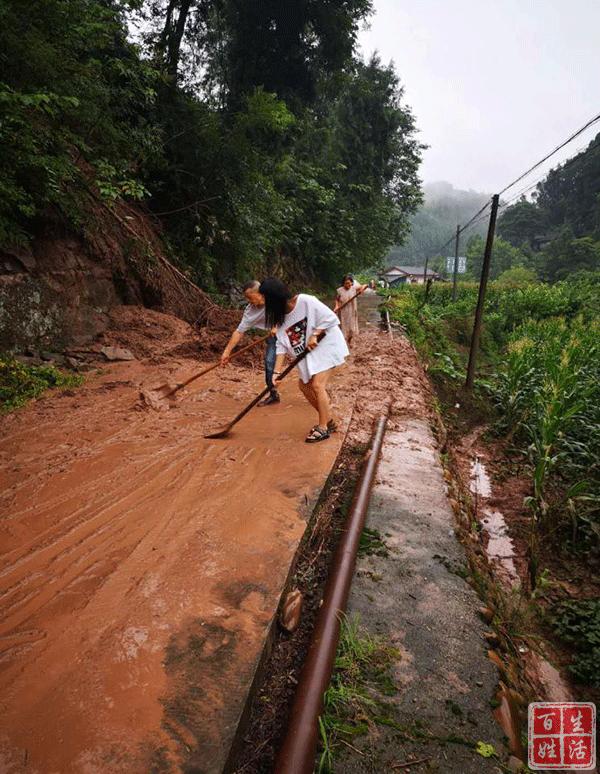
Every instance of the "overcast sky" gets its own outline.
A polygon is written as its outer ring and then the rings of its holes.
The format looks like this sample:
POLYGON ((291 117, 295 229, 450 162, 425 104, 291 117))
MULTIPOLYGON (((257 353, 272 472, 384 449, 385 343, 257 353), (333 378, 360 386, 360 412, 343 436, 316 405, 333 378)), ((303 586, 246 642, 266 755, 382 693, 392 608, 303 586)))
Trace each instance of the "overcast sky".
MULTIPOLYGON (((405 101, 413 108, 422 141, 431 147, 425 152, 421 173, 424 182, 447 180, 456 187, 491 192, 498 191, 600 111, 600 0, 388 0, 374 0, 376 13, 359 40, 365 57, 378 50, 384 62, 392 60, 405 88, 405 101)), ((565 159, 587 143, 600 129, 600 122, 568 146, 556 159, 565 159)))

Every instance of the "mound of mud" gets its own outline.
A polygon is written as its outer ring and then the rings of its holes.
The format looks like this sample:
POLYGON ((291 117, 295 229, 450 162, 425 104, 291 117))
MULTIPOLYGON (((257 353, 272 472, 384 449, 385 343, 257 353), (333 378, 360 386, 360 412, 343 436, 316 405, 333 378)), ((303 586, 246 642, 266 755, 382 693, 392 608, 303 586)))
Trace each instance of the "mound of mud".
POLYGON ((196 336, 193 326, 174 316, 145 308, 144 306, 117 306, 109 312, 109 328, 99 336, 98 341, 103 346, 119 346, 130 350, 138 359, 163 357, 175 347, 183 345, 192 345, 196 336))
MULTIPOLYGON (((159 364, 184 358, 190 358, 205 362, 215 360, 219 357, 241 318, 241 311, 215 307, 210 313, 202 326, 189 324, 177 317, 140 306, 132 305, 115 307, 109 313, 109 328, 98 337, 97 342, 99 346, 117 346, 130 350, 136 358, 159 364)), ((262 348, 259 344, 255 349, 243 354, 236 362, 240 365, 257 366, 262 360, 262 348)), ((251 338, 247 336, 241 346, 251 342, 251 338)))

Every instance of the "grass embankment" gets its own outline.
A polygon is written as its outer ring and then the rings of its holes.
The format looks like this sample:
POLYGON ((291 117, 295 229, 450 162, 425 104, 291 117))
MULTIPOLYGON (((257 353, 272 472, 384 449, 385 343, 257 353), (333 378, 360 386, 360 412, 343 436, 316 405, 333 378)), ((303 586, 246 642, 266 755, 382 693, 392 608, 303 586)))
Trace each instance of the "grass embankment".
POLYGON ((65 373, 51 365, 26 365, 10 355, 0 354, 0 413, 5 413, 24 405, 30 400, 38 397, 49 388, 78 386, 82 384, 83 376, 65 373))
MULTIPOLYGON (((597 563, 600 552, 600 273, 590 274, 555 285, 490 283, 486 300, 477 382, 473 396, 466 395, 463 388, 477 292, 477 283, 459 283, 457 300, 453 302, 451 285, 433 285, 426 305, 423 287, 409 286, 393 291, 388 306, 392 319, 401 323, 425 362, 436 389, 442 408, 462 433, 477 423, 488 423, 521 463, 521 468, 531 477, 531 494, 524 503, 529 518, 528 557, 531 589, 535 587, 543 567, 552 553, 568 561, 597 563)), ((590 599, 556 603, 550 617, 556 632, 576 650, 581 649, 591 656, 575 663, 572 670, 579 681, 592 685, 600 679, 592 664, 600 664, 600 600, 590 599)))

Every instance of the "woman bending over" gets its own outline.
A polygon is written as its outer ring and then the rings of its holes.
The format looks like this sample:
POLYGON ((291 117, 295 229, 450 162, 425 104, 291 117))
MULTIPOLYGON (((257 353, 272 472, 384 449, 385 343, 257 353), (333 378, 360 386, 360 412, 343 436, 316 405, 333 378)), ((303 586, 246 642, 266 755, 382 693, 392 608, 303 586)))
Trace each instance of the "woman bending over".
POLYGON ((278 387, 278 377, 282 370, 286 355, 295 358, 307 348, 310 352, 298 365, 300 391, 318 413, 318 424, 311 429, 305 440, 312 443, 328 439, 335 426, 331 413, 330 399, 327 388, 333 369, 343 363, 349 351, 339 325, 339 320, 333 311, 315 297, 307 294, 292 295, 285 284, 276 278, 268 278, 261 283, 259 290, 265 300, 265 312, 267 325, 277 327, 276 357, 274 385, 278 387), (317 337, 322 331, 327 335, 318 343, 317 337))

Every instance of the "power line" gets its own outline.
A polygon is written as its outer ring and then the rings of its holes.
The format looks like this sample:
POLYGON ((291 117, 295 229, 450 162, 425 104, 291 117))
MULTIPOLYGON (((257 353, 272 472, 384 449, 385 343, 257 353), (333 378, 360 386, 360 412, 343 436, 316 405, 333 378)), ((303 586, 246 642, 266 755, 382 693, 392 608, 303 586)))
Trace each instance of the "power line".
POLYGON ((554 155, 574 139, 595 123, 600 120, 600 114, 598 114, 553 150, 539 161, 518 177, 498 193, 501 195, 504 193, 554 155))
POLYGON ((467 228, 474 223, 475 219, 479 216, 489 207, 491 203, 491 199, 487 201, 481 209, 463 226, 460 227, 459 233, 467 228))
MULTIPOLYGON (((582 133, 595 123, 600 121, 600 113, 587 122, 586 124, 571 135, 554 149, 508 185, 503 188, 499 193, 500 196, 526 177, 582 133)), ((550 173, 546 171, 531 184, 520 190, 514 197, 500 205, 499 209, 504 209, 530 190, 537 185, 537 183, 550 173)), ((484 219, 482 216, 491 203, 491 198, 465 225, 460 227, 459 234, 462 234, 466 229, 475 225, 484 219)), ((566 167, 577 159, 579 155, 587 146, 582 146, 571 158, 562 165, 562 169, 566 167)), ((448 241, 437 250, 433 255, 438 255, 455 240, 455 234, 448 241)), ((600 143, 594 149, 600 149, 600 143)))

